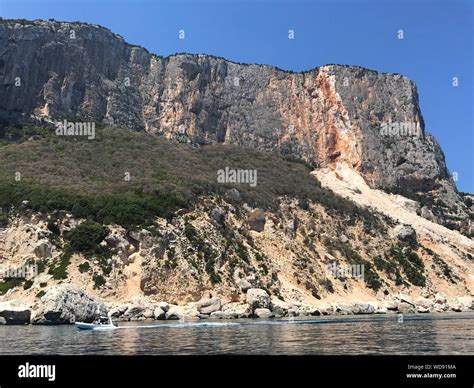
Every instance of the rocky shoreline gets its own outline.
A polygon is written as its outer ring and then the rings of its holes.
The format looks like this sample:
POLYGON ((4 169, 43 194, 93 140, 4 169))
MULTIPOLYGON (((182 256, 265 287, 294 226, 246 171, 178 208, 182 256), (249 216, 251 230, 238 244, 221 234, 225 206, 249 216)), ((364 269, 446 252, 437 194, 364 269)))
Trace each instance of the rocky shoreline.
POLYGON ((439 293, 429 298, 423 297, 412 298, 407 295, 399 294, 381 301, 359 302, 324 302, 316 306, 311 306, 298 303, 287 303, 269 294, 263 289, 253 288, 247 289, 244 301, 224 301, 216 297, 181 305, 164 302, 156 302, 141 300, 132 303, 116 304, 105 303, 89 296, 76 287, 62 285, 51 289, 43 296, 38 304, 33 306, 14 301, 0 302, 0 325, 22 325, 26 324, 45 325, 72 324, 76 321, 90 322, 99 316, 110 314, 115 321, 174 320, 227 319, 262 318, 308 317, 334 315, 385 314, 402 314, 456 312, 474 311, 474 298, 469 296, 457 297, 449 300, 439 293))

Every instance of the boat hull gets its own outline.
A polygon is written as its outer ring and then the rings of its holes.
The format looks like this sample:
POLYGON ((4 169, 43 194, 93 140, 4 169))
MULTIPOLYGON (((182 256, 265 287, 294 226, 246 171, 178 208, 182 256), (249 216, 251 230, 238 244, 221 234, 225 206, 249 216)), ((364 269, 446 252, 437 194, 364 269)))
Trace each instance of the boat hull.
POLYGON ((96 330, 94 331, 103 330, 112 330, 117 328, 117 326, 108 324, 99 325, 91 323, 77 322, 75 322, 76 327, 80 330, 96 330))

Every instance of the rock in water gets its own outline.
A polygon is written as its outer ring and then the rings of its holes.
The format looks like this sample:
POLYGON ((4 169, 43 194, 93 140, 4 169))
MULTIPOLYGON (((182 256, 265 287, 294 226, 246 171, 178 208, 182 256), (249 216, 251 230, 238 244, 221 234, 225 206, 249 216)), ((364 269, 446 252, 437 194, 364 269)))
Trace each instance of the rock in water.
POLYGON ((166 312, 161 309, 160 307, 156 307, 154 310, 154 318, 157 320, 165 320, 166 318, 166 312))
POLYGON ((26 306, 16 305, 11 302, 0 302, 0 324, 13 325, 19 325, 26 324, 30 323, 31 312, 30 308, 26 306))
POLYGON ((103 316, 107 314, 107 310, 104 304, 85 294, 82 290, 72 286, 67 285, 63 285, 48 289, 46 293, 40 300, 38 308, 34 311, 34 315, 32 319, 32 324, 69 324, 77 321, 86 322, 91 322, 99 316, 103 316))
POLYGON ((201 314, 210 314, 214 312, 219 311, 221 308, 221 300, 217 298, 215 298, 211 299, 203 300, 197 303, 196 306, 198 310, 201 314))
POLYGON ((268 318, 272 317, 272 313, 269 309, 265 308, 258 308, 254 310, 254 315, 259 318, 268 318))
MULTIPOLYGON (((235 302, 230 302, 232 303, 225 304, 222 308, 222 312, 226 317, 233 318, 246 318, 250 317, 251 313, 251 310, 249 305, 245 303, 235 302)), ((211 316, 215 316, 217 312, 216 313, 212 313, 211 316)), ((222 314, 218 314, 216 315, 220 315, 222 314)))

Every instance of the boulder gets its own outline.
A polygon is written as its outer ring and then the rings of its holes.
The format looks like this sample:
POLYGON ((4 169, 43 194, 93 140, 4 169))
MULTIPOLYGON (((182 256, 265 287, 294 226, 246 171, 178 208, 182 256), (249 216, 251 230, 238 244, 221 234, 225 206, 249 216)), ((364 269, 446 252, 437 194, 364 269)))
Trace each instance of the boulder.
POLYGON ((263 232, 266 221, 266 218, 264 214, 260 209, 257 209, 252 212, 249 215, 247 219, 247 224, 250 230, 252 230, 258 232, 263 232))
POLYGON ((445 296, 441 293, 437 293, 434 298, 434 303, 437 304, 446 304, 447 300, 445 296))
POLYGON ((400 293, 395 296, 395 297, 398 302, 403 302, 414 305, 412 298, 408 295, 401 293, 400 293))
POLYGON ((428 308, 423 307, 421 306, 417 306, 416 311, 418 313, 429 313, 431 310, 428 308))
POLYGON ((357 302, 353 304, 352 308, 352 312, 355 314, 373 314, 375 311, 375 309, 373 305, 369 303, 361 302, 357 302))
POLYGON ((405 302, 402 302, 398 304, 398 311, 403 314, 406 314, 415 313, 415 307, 413 304, 405 302))
POLYGON ((415 238, 416 240, 416 233, 412 226, 400 224, 396 226, 393 229, 391 234, 395 237, 402 241, 414 241, 415 238))
POLYGON ((196 304, 197 310, 198 308, 199 313, 204 314, 211 314, 212 312, 219 311, 221 308, 221 300, 218 298, 214 298, 212 299, 208 299, 200 301, 196 304))
POLYGON ((128 240, 126 238, 119 234, 119 232, 114 230, 114 231, 105 237, 104 240, 107 244, 108 246, 112 248, 116 247, 120 245, 125 245, 129 244, 128 240))
POLYGON ((449 308, 447 304, 435 304, 433 310, 436 312, 444 312, 448 311, 449 308))
POLYGON ((474 310, 474 298, 473 298, 469 296, 461 296, 463 297, 458 297, 457 300, 464 310, 468 310, 469 309, 474 310))
POLYGON ((418 310, 418 308, 420 308, 424 310, 428 309, 428 310, 432 307, 433 303, 432 301, 426 298, 419 296, 414 302, 414 303, 418 310))
POLYGON ((11 302, 0 302, 0 324, 11 325, 16 325, 29 324, 31 316, 31 311, 29 307, 22 305, 17 305, 11 302))
POLYGON ((131 257, 135 250, 134 246, 127 242, 125 243, 119 243, 116 248, 117 254, 117 255, 122 261, 124 265, 128 265, 134 261, 134 257, 131 257))
POLYGON ((169 310, 170 306, 167 302, 161 302, 160 301, 159 306, 165 313, 169 310))
POLYGON ((181 306, 171 305, 169 309, 166 313, 165 315, 167 320, 172 320, 193 319, 197 318, 201 315, 200 314, 196 307, 191 305, 183 306, 181 306))
POLYGON ((109 315, 113 318, 121 318, 124 314, 127 309, 128 309, 129 305, 125 304, 117 306, 115 306, 109 310, 109 315))
POLYGON ((294 237, 296 234, 297 229, 298 225, 298 221, 296 218, 287 222, 285 226, 285 233, 290 236, 294 237))
POLYGON ((431 210, 428 207, 424 206, 421 209, 421 214, 420 212, 421 217, 433 222, 438 223, 438 220, 431 210))
POLYGON ((171 305, 169 309, 165 314, 166 320, 179 320, 184 318, 184 314, 183 309, 181 306, 171 305))
POLYGON ((419 206, 417 202, 409 199, 400 195, 394 195, 395 199, 395 202, 406 210, 414 214, 416 214, 419 206))
POLYGON ((271 309, 271 305, 272 306, 270 297, 266 291, 262 289, 252 288, 247 291, 246 296, 246 301, 250 306, 251 310, 253 311, 258 308, 266 308, 271 309))
POLYGON ((459 304, 450 304, 449 308, 453 311, 456 312, 462 312, 463 310, 461 305, 459 304))
POLYGON ((267 308, 258 308, 254 310, 254 315, 259 318, 264 318, 264 319, 272 317, 272 312, 267 308))
POLYGON ((287 313, 288 315, 288 317, 297 317, 301 315, 302 315, 302 310, 297 306, 294 305, 290 306, 287 313))
POLYGON ((156 307, 154 310, 153 315, 155 320, 165 320, 166 318, 166 312, 161 308, 160 307, 156 307))
POLYGON ((47 240, 42 240, 38 242, 38 243, 34 248, 34 253, 36 257, 42 259, 51 257, 52 253, 52 244, 47 240))
POLYGON ((334 313, 333 306, 332 306, 328 303, 324 303, 318 306, 318 311, 323 315, 330 315, 334 313))
POLYGON ((243 291, 241 292, 247 292, 251 287, 252 289, 252 284, 245 278, 241 278, 243 279, 239 279, 239 280, 237 283, 238 287, 243 291))
MULTIPOLYGON (((229 302, 231 303, 224 304, 222 308, 222 311, 227 317, 232 318, 246 318, 250 317, 251 313, 251 309, 249 304, 237 302, 229 302)), ((211 313, 211 317, 213 314, 215 313, 211 313)))
POLYGON ((240 193, 237 189, 233 188, 228 190, 227 190, 224 195, 225 199, 232 203, 241 202, 241 197, 240 193))
POLYGON ((212 209, 210 215, 211 219, 212 219, 219 224, 224 224, 226 217, 226 210, 221 207, 216 207, 212 209))
POLYGON ((279 306, 273 306, 272 313, 273 316, 277 318, 281 318, 286 316, 287 314, 287 309, 286 311, 279 306))
POLYGON ((287 316, 288 312, 289 304, 281 300, 274 296, 272 296, 271 299, 273 316, 279 318, 287 316))
POLYGON ((212 319, 229 319, 234 318, 233 316, 228 314, 228 313, 221 311, 215 311, 211 313, 209 317, 212 319))
POLYGON ((151 232, 145 229, 141 229, 140 231, 129 231, 129 237, 136 241, 140 242, 144 242, 147 238, 151 237, 151 232))
POLYGON ((139 304, 131 304, 123 314, 124 318, 131 320, 136 320, 140 318, 144 317, 144 314, 147 309, 146 306, 139 304))
POLYGON ((336 304, 333 305, 333 310, 336 314, 341 315, 350 315, 354 313, 351 306, 336 304))
POLYGON ((384 302, 383 300, 382 306, 388 310, 389 311, 394 311, 398 310, 398 306, 399 304, 397 301, 393 300, 385 300, 384 302))
POLYGON ((447 308, 455 312, 459 312, 466 311, 473 308, 474 307, 472 298, 468 296, 464 297, 459 297, 452 299, 447 302, 447 308))
POLYGON ((34 312, 34 315, 31 320, 33 324, 68 324, 76 322, 74 321, 90 322, 99 317, 107 314, 107 309, 103 303, 91 297, 80 289, 69 285, 61 285, 49 289, 44 296, 40 299, 39 306, 34 312))
POLYGON ((374 314, 386 314, 388 313, 388 309, 384 306, 378 306, 375 310, 374 314))

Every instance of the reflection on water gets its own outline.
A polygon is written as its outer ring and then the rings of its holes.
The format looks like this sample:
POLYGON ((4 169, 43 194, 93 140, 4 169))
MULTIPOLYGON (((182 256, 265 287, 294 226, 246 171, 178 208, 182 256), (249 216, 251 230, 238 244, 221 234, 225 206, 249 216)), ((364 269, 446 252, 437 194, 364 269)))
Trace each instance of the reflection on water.
POLYGON ((399 323, 396 315, 353 317, 322 317, 314 320, 276 321, 245 320, 239 321, 215 321, 210 325, 203 325, 203 322, 193 323, 121 323, 119 329, 111 331, 79 331, 73 326, 0 326, 0 354, 185 354, 470 354, 474 354, 474 314, 470 313, 454 314, 419 315, 415 316, 406 315, 403 323, 399 323))

